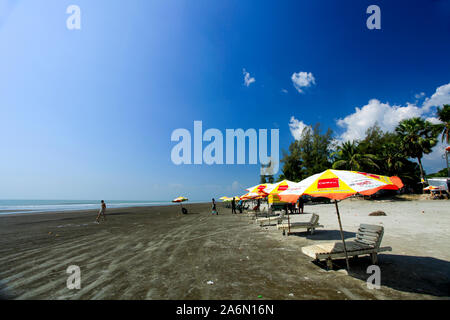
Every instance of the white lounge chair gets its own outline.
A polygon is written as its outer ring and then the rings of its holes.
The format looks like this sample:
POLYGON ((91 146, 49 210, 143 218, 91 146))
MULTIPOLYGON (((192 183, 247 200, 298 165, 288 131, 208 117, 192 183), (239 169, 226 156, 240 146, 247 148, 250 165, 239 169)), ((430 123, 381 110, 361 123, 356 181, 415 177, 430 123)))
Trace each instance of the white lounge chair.
POLYGON ((284 214, 284 212, 283 212, 279 215, 274 215, 266 217, 258 218, 257 217, 256 222, 258 225, 259 223, 261 227, 265 225, 266 223, 268 224, 275 223, 279 224, 282 223, 283 220, 287 219, 284 214))
POLYGON ((319 219, 319 215, 313 213, 309 222, 296 222, 284 223, 278 224, 277 228, 280 230, 283 230, 283 235, 287 234, 286 233, 286 230, 288 230, 287 235, 288 235, 293 232, 289 230, 296 229, 305 229, 312 234, 313 234, 316 228, 323 227, 323 226, 318 223, 319 219))
MULTIPOLYGON (((361 255, 369 254, 371 257, 373 265, 374 264, 378 263, 377 252, 392 251, 392 247, 380 247, 384 231, 384 227, 376 225, 361 224, 360 226, 355 240, 345 242, 348 256, 356 258, 361 255)), ((326 243, 313 245, 301 248, 302 252, 317 261, 322 260, 326 260, 327 266, 330 270, 332 267, 332 259, 341 258, 345 257, 344 247, 342 242, 337 242, 333 243, 326 243)))

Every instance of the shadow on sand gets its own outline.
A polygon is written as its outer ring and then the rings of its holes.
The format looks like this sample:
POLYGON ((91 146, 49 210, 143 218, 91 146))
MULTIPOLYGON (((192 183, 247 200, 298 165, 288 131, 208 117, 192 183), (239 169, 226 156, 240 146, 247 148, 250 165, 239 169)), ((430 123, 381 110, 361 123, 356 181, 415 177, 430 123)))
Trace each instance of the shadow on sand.
MULTIPOLYGON (((341 235, 339 230, 326 230, 316 229, 312 235, 306 229, 298 230, 292 229, 290 235, 288 236, 293 236, 304 237, 311 240, 322 240, 337 241, 342 240, 341 235)), ((353 232, 343 231, 344 239, 347 239, 356 237, 356 233, 353 232)))
MULTIPOLYGON (((381 285, 400 291, 421 294, 426 294, 438 297, 450 297, 450 262, 430 257, 411 256, 390 254, 378 254, 379 261, 378 265, 381 271, 381 285)), ((372 264, 369 256, 363 256, 355 259, 350 257, 350 271, 348 275, 366 282, 372 273, 367 273, 367 268, 372 264)), ((333 270, 345 269, 346 264, 344 259, 333 260, 333 270)), ((326 270, 326 265, 322 262, 313 262, 318 266, 326 270)))

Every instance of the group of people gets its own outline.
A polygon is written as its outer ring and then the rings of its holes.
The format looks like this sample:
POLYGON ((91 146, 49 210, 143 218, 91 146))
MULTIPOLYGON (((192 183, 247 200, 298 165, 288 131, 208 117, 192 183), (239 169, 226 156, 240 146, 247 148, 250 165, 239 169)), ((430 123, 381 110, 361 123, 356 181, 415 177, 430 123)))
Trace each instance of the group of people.
MULTIPOLYGON (((303 214, 304 212, 304 206, 305 200, 301 197, 299 197, 299 198, 295 204, 292 203, 286 204, 286 211, 289 211, 288 210, 292 213, 298 212, 303 214)), ((239 200, 238 204, 236 206, 236 201, 234 197, 233 198, 231 202, 231 213, 233 214, 237 214, 236 210, 237 208, 241 214, 243 210, 249 208, 244 208, 244 204, 243 200, 239 200)), ((216 199, 212 198, 212 214, 214 215, 218 215, 218 212, 215 200, 216 199)), ((255 207, 252 209, 255 211, 259 211, 261 202, 260 203, 260 199, 257 199, 257 203, 255 207)))
MULTIPOLYGON (((236 209, 238 209, 241 214, 243 210, 244 209, 246 209, 246 207, 244 207, 244 203, 243 200, 239 200, 238 204, 236 206, 236 201, 234 197, 231 202, 231 206, 232 214, 237 214, 236 209)), ((212 198, 212 214, 214 215, 218 215, 218 212, 215 200, 216 199, 212 198)), ((259 208, 260 201, 258 198, 258 206, 259 208)))
MULTIPOLYGON (((286 209, 291 211, 291 213, 296 210, 296 206, 299 212, 303 213, 304 204, 304 200, 300 196, 296 204, 287 204, 286 209)), ((237 214, 236 209, 237 207, 241 214, 243 210, 248 208, 244 208, 243 200, 239 200, 238 205, 236 205, 236 201, 234 197, 231 202, 231 208, 232 214, 237 214)), ((104 201, 105 200, 101 200, 101 207, 99 211, 95 223, 99 223, 101 216, 105 222, 106 220, 105 212, 106 210, 106 205, 104 201)), ((212 198, 212 215, 218 215, 218 212, 215 200, 216 199, 212 198)), ((257 203, 253 210, 258 211, 260 207, 260 199, 257 199, 257 203)))
POLYGON ((295 204, 293 203, 288 204, 287 210, 289 209, 291 213, 304 213, 304 203, 305 203, 304 199, 300 196, 295 204))

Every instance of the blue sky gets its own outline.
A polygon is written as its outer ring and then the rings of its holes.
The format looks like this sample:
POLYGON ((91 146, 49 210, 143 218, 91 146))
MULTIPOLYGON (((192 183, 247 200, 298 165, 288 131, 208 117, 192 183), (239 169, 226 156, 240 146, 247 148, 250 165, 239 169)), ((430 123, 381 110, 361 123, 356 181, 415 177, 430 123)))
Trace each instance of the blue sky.
MULTIPOLYGON (((419 115, 433 120, 436 105, 450 102, 450 1, 154 1, 58 0, 38 1, 0 0, 0 199, 141 199, 166 200, 182 194, 196 201, 243 193, 243 188, 259 182, 259 165, 174 165, 169 156, 176 143, 169 140, 174 129, 183 128, 193 131, 193 120, 202 120, 204 129, 217 128, 225 134, 225 129, 248 128, 280 129, 280 149, 286 149, 301 128, 320 122, 323 128, 333 128, 337 140, 355 139, 375 121, 388 131, 403 117, 419 115), (73 3, 81 8, 81 30, 68 30, 66 8, 73 3), (381 8, 381 30, 368 30, 366 8, 374 3, 381 8), (307 87, 294 87, 293 74, 313 76, 307 87), (254 81, 247 86, 244 82, 243 68, 254 81)), ((445 167, 438 149, 424 160, 426 171, 433 172, 445 167)))

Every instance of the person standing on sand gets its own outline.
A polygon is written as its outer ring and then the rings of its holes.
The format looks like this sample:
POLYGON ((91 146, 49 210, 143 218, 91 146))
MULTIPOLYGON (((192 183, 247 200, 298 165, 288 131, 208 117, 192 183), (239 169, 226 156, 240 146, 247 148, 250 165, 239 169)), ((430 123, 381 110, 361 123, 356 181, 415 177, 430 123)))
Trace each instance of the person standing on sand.
POLYGON ((243 200, 240 200, 238 203, 238 207, 241 214, 243 210, 243 200))
POLYGON ((298 200, 298 205, 299 213, 303 214, 304 212, 304 201, 302 196, 300 196, 298 200))
POLYGON ((101 200, 101 207, 98 214, 96 219, 96 223, 99 223, 100 216, 102 216, 104 221, 106 221, 105 213, 106 209, 106 205, 104 201, 105 200, 101 200))
POLYGON ((212 198, 212 214, 214 214, 218 215, 218 212, 216 206, 215 200, 216 199, 212 198))
POLYGON ((232 210, 232 214, 237 214, 236 209, 236 205, 234 196, 231 203, 232 210))

